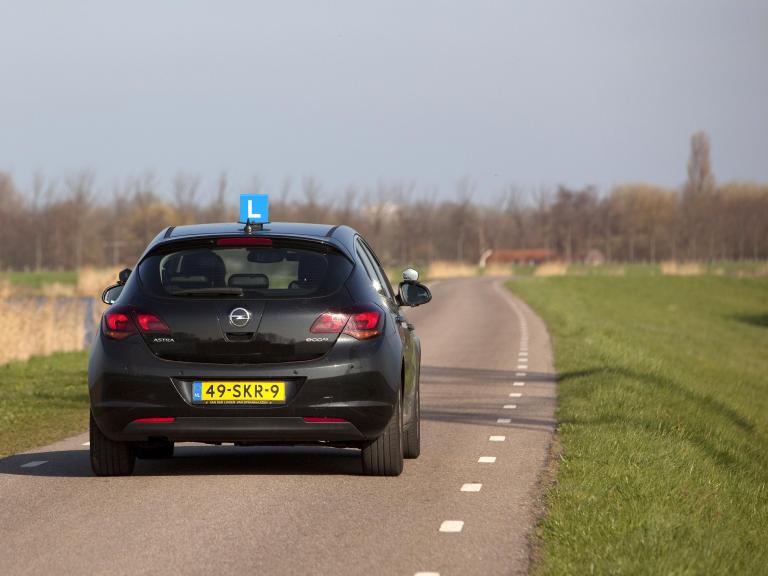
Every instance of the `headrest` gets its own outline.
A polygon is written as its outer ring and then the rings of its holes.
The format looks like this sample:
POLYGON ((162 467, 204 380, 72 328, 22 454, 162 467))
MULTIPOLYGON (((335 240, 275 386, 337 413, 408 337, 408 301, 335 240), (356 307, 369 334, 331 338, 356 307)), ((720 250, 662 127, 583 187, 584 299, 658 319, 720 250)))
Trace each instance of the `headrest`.
POLYGON ((199 250, 184 254, 182 260, 179 273, 188 276, 201 275, 209 278, 212 286, 224 286, 225 266, 223 259, 211 250, 199 250))

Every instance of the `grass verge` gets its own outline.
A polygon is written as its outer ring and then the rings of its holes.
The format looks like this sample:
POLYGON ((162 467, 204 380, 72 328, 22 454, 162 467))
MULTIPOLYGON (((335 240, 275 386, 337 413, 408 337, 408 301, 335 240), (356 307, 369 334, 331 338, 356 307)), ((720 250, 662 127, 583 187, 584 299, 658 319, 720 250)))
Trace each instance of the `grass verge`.
POLYGON ((74 286, 78 281, 78 272, 73 269, 68 271, 40 271, 18 272, 8 272, 0 273, 0 278, 8 281, 13 285, 21 286, 32 289, 41 289, 44 285, 55 283, 74 286))
POLYGON ((45 444, 87 429, 88 415, 87 352, 72 352, 32 358, 27 361, 15 361, 0 367, 0 457, 45 444))
POLYGON ((557 481, 547 498, 548 514, 538 529, 542 542, 536 571, 542 574, 765 574, 768 560, 768 406, 768 278, 640 277, 561 277, 517 280, 509 284, 512 290, 531 304, 546 321, 554 342, 556 366, 560 375, 558 429, 563 448, 557 481))

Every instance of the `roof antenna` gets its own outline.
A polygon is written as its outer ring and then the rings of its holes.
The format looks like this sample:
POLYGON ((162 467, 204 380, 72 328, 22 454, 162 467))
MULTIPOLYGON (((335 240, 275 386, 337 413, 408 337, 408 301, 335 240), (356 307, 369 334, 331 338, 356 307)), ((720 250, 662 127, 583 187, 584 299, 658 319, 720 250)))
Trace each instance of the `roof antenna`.
POLYGON ((245 234, 251 234, 256 231, 259 231, 263 230, 263 223, 251 222, 250 223, 250 219, 246 219, 244 230, 245 234))

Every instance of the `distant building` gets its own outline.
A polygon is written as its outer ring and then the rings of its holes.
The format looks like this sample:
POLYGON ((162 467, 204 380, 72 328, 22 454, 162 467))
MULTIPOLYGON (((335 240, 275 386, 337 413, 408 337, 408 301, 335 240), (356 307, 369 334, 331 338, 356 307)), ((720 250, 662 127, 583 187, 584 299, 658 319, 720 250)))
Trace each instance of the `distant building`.
POLYGON ((493 251, 491 255, 487 258, 487 264, 507 264, 511 263, 522 264, 537 264, 558 259, 557 252, 547 249, 499 249, 493 251))

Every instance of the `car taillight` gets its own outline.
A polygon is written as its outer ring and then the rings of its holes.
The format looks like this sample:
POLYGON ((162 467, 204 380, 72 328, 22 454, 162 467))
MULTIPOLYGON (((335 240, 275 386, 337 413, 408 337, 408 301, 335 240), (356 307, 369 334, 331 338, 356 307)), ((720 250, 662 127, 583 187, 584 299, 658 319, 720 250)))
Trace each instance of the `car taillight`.
POLYGON ((127 308, 115 308, 106 312, 103 317, 103 331, 106 336, 113 339, 122 339, 138 332, 137 327, 144 333, 159 333, 170 334, 171 331, 167 324, 157 316, 153 314, 137 311, 127 308))
POLYGON ((326 312, 320 315, 313 323, 310 329, 310 333, 322 333, 345 334, 360 340, 372 338, 380 334, 383 317, 380 311, 374 310, 365 310, 350 312, 326 312))
POLYGON ((104 321, 103 332, 107 337, 115 339, 123 339, 137 332, 136 328, 130 316, 128 311, 115 310, 106 312, 103 317, 104 321))
POLYGON ((151 332, 170 333, 170 329, 167 324, 155 315, 141 312, 136 312, 136 319, 140 329, 144 332, 151 332))
POLYGON ((347 324, 343 333, 360 340, 372 338, 380 334, 380 322, 382 317, 380 312, 372 310, 352 314, 347 324))
POLYGON ((342 332, 349 319, 349 315, 344 313, 336 312, 325 312, 318 317, 313 323, 310 329, 310 333, 329 333, 338 334, 342 332))
POLYGON ((269 238, 261 238, 247 237, 245 238, 222 238, 216 241, 218 246, 233 246, 237 247, 242 246, 273 246, 273 240, 269 238))

